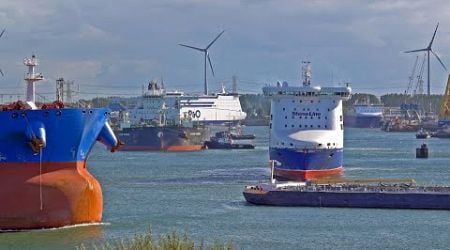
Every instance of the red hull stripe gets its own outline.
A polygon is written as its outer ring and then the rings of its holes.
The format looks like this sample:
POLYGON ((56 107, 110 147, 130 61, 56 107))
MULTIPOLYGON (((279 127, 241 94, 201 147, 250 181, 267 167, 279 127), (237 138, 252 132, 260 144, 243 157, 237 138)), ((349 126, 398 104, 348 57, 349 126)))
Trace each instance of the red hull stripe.
POLYGON ((275 176, 294 180, 307 180, 320 178, 338 175, 342 174, 343 170, 343 166, 337 168, 324 170, 288 170, 277 168, 275 170, 275 176))

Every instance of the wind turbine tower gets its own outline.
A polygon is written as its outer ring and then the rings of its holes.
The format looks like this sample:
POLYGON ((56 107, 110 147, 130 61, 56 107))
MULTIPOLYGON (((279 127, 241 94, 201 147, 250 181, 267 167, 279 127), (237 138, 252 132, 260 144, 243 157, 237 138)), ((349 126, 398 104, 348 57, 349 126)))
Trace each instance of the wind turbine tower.
POLYGON ((208 60, 212 73, 213 77, 214 75, 214 71, 210 58, 208 50, 216 41, 225 31, 224 29, 217 37, 213 40, 204 48, 200 48, 182 44, 178 44, 178 45, 196 50, 204 53, 204 94, 207 95, 208 95, 207 73, 207 60, 208 60))
POLYGON ((427 53, 427 93, 429 97, 430 95, 430 52, 435 56, 445 70, 447 71, 447 69, 446 67, 438 56, 432 49, 432 45, 438 28, 439 24, 438 22, 431 40, 429 44, 426 48, 422 49, 415 50, 405 51, 405 53, 409 53, 426 51, 427 53))

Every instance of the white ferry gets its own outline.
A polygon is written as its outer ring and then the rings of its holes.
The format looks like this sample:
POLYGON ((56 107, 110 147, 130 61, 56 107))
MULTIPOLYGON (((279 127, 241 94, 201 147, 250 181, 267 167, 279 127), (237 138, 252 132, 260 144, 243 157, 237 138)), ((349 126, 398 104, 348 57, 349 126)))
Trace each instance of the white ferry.
POLYGON ((275 162, 274 173, 278 179, 309 179, 339 174, 343 171, 343 115, 342 100, 350 99, 351 87, 325 87, 311 86, 311 70, 309 62, 304 62, 303 69, 303 86, 289 86, 287 82, 279 83, 275 86, 268 86, 263 88, 264 95, 271 98, 270 133, 269 153, 270 160, 275 162))

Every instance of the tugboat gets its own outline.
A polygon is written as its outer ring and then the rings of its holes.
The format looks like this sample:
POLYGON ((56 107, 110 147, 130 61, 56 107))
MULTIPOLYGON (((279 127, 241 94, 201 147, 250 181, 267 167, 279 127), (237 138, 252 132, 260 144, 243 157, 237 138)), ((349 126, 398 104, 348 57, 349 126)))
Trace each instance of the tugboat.
POLYGON ((431 136, 430 132, 427 131, 422 128, 421 128, 416 135, 416 138, 419 139, 427 139, 431 137, 431 136))
POLYGON ((205 149, 253 149, 256 147, 252 144, 248 143, 237 143, 233 140, 232 135, 229 131, 222 131, 216 133, 215 136, 211 137, 209 141, 206 141, 204 145, 205 149))
POLYGON ((32 58, 24 59, 24 65, 28 67, 28 73, 24 76, 27 83, 26 101, 17 101, 13 103, 0 105, 0 117, 1 123, 0 142, 0 230, 21 230, 47 228, 52 228, 75 224, 100 222, 102 218, 103 205, 102 192, 99 182, 87 170, 87 160, 94 144, 99 141, 115 151, 120 145, 108 123, 109 110, 104 108, 66 108, 62 102, 56 101, 52 103, 35 104, 35 82, 44 79, 43 75, 35 72, 35 68, 38 64, 37 57, 33 54, 32 58))

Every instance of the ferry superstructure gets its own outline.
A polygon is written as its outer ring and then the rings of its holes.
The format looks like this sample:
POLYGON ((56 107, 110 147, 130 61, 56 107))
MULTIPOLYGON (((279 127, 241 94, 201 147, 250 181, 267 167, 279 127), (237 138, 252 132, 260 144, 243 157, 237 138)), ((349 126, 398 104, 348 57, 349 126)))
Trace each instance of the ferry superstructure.
POLYGON ((246 114, 242 109, 239 99, 239 95, 235 93, 227 93, 222 86, 222 91, 216 94, 199 96, 182 96, 180 99, 180 116, 183 118, 190 118, 195 121, 205 125, 236 125, 246 118, 246 114))
POLYGON ((351 87, 311 87, 311 71, 309 62, 304 62, 303 71, 303 86, 289 86, 287 82, 279 83, 275 86, 268 86, 263 88, 263 94, 271 99, 269 158, 276 163, 274 167, 275 175, 278 179, 291 179, 300 180, 322 177, 339 174, 343 171, 343 116, 342 101, 349 99, 351 92, 351 87))

